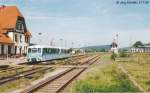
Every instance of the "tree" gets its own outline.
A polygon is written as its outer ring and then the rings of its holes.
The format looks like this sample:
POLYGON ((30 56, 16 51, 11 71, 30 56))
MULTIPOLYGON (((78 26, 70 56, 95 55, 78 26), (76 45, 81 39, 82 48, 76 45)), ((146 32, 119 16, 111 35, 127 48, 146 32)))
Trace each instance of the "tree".
POLYGON ((111 56, 111 59, 115 61, 117 56, 116 52, 115 54, 114 52, 111 56))
POLYGON ((134 47, 144 46, 142 45, 144 44, 140 41, 138 41, 134 43, 133 46, 134 47))
POLYGON ((106 50, 104 48, 99 51, 101 52, 106 52, 106 50))

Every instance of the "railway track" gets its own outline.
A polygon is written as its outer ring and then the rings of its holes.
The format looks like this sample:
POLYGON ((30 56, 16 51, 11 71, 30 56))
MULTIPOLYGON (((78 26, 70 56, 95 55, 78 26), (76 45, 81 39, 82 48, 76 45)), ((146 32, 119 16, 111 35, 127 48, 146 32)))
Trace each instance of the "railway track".
MULTIPOLYGON (((21 92, 22 93, 56 93, 60 92, 70 83, 77 77, 85 70, 87 69, 85 68, 81 68, 74 67, 70 68, 63 72, 52 77, 50 77, 45 80, 40 82, 34 86, 32 86, 28 88, 21 92)), ((89 65, 90 65, 97 61, 99 57, 98 56, 94 56, 94 57, 88 60, 85 60, 88 62, 84 62, 89 65)))
POLYGON ((0 66, 0 71, 11 69, 15 68, 13 67, 8 67, 10 66, 6 67, 2 67, 2 69, 0 66))
POLYGON ((1 85, 8 82, 16 80, 23 77, 29 76, 38 72, 47 70, 51 68, 51 67, 44 68, 38 67, 36 68, 35 68, 21 72, 10 76, 0 78, 0 85, 1 85))
POLYGON ((25 67, 21 67, 13 68, 15 67, 11 67, 6 69, 0 70, 0 73, 10 71, 18 70, 19 69, 23 69, 25 67))
POLYGON ((71 70, 61 76, 57 77, 56 79, 50 82, 50 83, 39 89, 38 89, 32 93, 44 92, 42 93, 54 93, 59 92, 64 88, 74 79, 81 73, 86 69, 84 68, 75 68, 71 70))

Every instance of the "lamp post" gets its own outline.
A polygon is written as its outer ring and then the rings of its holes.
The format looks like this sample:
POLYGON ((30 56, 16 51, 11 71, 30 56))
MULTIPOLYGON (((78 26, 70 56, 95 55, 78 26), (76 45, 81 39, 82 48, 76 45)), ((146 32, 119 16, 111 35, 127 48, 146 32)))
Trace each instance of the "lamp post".
POLYGON ((41 32, 38 33, 39 37, 39 45, 42 41, 41 39, 42 33, 41 32))
POLYGON ((72 48, 74 48, 74 42, 72 42, 71 45, 72 48))
POLYGON ((80 49, 81 45, 81 44, 78 45, 80 49))
POLYGON ((116 41, 117 45, 119 45, 118 36, 118 34, 116 34, 116 41))
POLYGON ((63 47, 63 39, 62 38, 58 39, 60 40, 60 46, 63 47))
POLYGON ((65 40, 65 47, 67 47, 67 40, 65 40))
POLYGON ((55 46, 54 41, 56 39, 52 38, 50 42, 51 47, 52 46, 55 46))

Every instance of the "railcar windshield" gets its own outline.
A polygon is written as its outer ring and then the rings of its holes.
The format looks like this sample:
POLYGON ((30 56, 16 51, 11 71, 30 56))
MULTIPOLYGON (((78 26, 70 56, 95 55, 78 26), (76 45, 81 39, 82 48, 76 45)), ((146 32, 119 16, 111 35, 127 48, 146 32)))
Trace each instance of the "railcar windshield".
POLYGON ((28 51, 28 53, 41 53, 41 48, 29 48, 28 51))

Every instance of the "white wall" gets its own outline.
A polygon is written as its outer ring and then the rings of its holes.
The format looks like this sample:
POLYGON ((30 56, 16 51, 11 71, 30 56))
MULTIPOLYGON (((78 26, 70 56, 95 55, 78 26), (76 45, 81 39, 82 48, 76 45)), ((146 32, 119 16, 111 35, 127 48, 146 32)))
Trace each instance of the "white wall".
POLYGON ((16 33, 15 31, 14 36, 17 35, 18 39, 17 37, 18 41, 17 39, 18 43, 17 41, 16 43, 14 39, 14 46, 17 46, 17 54, 21 53, 20 52, 20 48, 21 48, 21 52, 24 53, 26 53, 26 51, 24 47, 29 45, 25 42, 25 35, 21 33, 16 33), (22 42, 20 42, 20 34, 22 38, 21 39, 22 42))

